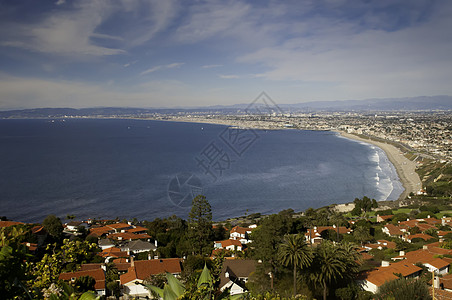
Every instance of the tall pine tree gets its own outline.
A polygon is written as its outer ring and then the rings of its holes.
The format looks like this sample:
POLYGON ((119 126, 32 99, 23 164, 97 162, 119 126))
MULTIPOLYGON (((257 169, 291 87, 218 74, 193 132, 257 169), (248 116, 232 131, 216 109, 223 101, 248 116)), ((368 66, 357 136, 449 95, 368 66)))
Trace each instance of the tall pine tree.
POLYGON ((188 234, 193 250, 193 254, 197 255, 201 255, 210 254, 213 246, 210 240, 210 236, 212 235, 212 216, 211 207, 206 197, 202 195, 198 195, 193 199, 192 206, 191 210, 189 214, 189 227, 188 234))

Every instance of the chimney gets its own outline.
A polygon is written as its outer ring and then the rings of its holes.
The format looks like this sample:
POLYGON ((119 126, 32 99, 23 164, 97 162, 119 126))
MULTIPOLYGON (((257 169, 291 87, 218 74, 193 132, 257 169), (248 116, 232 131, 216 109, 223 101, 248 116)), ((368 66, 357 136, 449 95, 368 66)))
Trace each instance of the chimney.
POLYGON ((440 287, 440 279, 437 275, 436 277, 435 275, 433 283, 434 288, 439 289, 440 287))
POLYGON ((132 255, 130 258, 131 267, 134 267, 134 259, 132 255))
POLYGON ((106 266, 107 265, 103 264, 102 263, 101 268, 105 273, 106 271, 106 266))
POLYGON ((390 264, 389 261, 382 261, 381 263, 381 267, 389 267, 390 264))
POLYGON ((228 278, 229 278, 229 273, 227 272, 225 272, 225 277, 228 278))
POLYGON ((405 256, 405 250, 404 252, 403 250, 399 252, 399 256, 405 256))
POLYGON ((430 218, 432 216, 428 215, 427 218, 430 218))
POLYGON ((336 228, 336 226, 337 225, 333 224, 333 228, 336 228))
POLYGON ((423 245, 423 250, 428 250, 428 246, 427 245, 423 245))
POLYGON ((152 260, 152 258, 151 253, 148 253, 148 260, 152 260))
POLYGON ((158 243, 156 239, 154 242, 155 247, 157 248, 158 247, 158 243))

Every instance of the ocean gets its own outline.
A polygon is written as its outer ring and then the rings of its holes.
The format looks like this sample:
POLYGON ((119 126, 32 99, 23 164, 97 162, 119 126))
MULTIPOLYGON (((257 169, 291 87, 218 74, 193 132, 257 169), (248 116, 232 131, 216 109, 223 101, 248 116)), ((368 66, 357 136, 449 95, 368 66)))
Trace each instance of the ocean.
POLYGON ((12 220, 28 222, 42 222, 47 215, 54 214, 64 219, 68 215, 75 215, 77 219, 95 218, 151 220, 174 215, 187 218, 192 196, 204 194, 211 203, 214 221, 254 213, 274 213, 290 208, 297 211, 329 205, 350 202, 357 197, 367 196, 379 200, 396 200, 403 190, 394 167, 381 149, 371 145, 347 139, 328 131, 304 131, 291 129, 274 131, 242 129, 220 125, 143 120, 107 119, 75 119, 27 120, 0 120, 0 216, 5 216, 12 220))

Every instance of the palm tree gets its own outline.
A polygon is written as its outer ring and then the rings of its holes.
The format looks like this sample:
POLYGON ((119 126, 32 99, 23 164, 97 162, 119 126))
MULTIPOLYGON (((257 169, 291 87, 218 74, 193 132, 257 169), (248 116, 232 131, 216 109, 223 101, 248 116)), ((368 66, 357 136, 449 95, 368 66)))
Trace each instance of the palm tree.
POLYGON ((344 273, 348 272, 343 254, 346 252, 344 251, 339 251, 339 247, 335 246, 332 242, 325 240, 322 244, 317 247, 314 258, 314 264, 313 262, 314 269, 311 275, 311 279, 315 282, 319 284, 323 289, 323 299, 326 300, 327 295, 328 287, 331 283, 344 276, 344 273))
POLYGON ((280 260, 284 266, 293 265, 293 295, 295 298, 297 291, 296 292, 297 277, 296 279, 297 267, 302 269, 310 265, 312 261, 312 253, 305 241, 302 235, 298 234, 294 234, 292 235, 286 235, 284 239, 284 243, 280 245, 278 253, 280 260))

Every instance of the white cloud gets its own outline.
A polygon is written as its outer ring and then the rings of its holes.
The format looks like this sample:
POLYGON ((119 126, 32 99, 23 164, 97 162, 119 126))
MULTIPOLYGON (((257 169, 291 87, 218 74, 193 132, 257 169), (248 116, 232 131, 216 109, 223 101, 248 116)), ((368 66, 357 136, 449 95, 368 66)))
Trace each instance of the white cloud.
POLYGON ((155 72, 159 70, 165 69, 169 69, 178 68, 185 64, 183 63, 170 63, 172 64, 162 65, 156 66, 146 70, 140 73, 140 75, 143 75, 155 72))
MULTIPOLYGON (((41 22, 37 24, 11 24, 10 30, 15 34, 6 37, 1 44, 7 46, 11 46, 23 48, 34 51, 69 56, 77 55, 86 56, 97 56, 122 54, 126 51, 119 49, 102 47, 93 43, 91 37, 108 37, 104 35, 95 34, 96 29, 112 11, 111 7, 100 2, 89 1, 79 2, 76 9, 70 11, 60 10, 48 16, 41 22)), ((111 39, 117 37, 107 36, 111 39)))
MULTIPOLYGON (((119 1, 107 0, 103 1, 81 0, 74 2, 72 9, 56 9, 42 15, 41 19, 32 23, 27 23, 19 21, 3 24, 3 30, 0 29, 2 38, 0 45, 4 46, 21 48, 33 51, 60 55, 76 59, 82 56, 99 56, 125 54, 126 50, 141 45, 153 38, 156 34, 165 29, 172 21, 178 10, 175 0, 162 1, 154 0, 147 1, 143 0, 137 1, 123 0, 119 1), (119 15, 125 17, 118 19, 121 23, 120 29, 116 30, 115 34, 110 34, 99 32, 107 22, 119 15), (99 44, 96 39, 113 41, 116 46, 106 47, 99 44)), ((66 1, 60 0, 55 5, 62 6, 66 1)))
POLYGON ((314 28, 310 35, 299 35, 287 40, 279 45, 271 45, 241 56, 236 60, 241 63, 259 65, 267 70, 256 75, 265 80, 285 82, 286 81, 299 82, 300 86, 317 86, 313 92, 306 88, 306 94, 317 99, 348 99, 375 97, 386 97, 433 94, 452 94, 452 87, 443 79, 452 77, 452 61, 449 56, 452 51, 452 20, 446 16, 451 7, 449 4, 448 8, 443 8, 434 15, 429 22, 421 23, 394 31, 372 30, 364 28, 357 30, 356 24, 348 21, 309 19, 303 21, 304 28, 314 28))
POLYGON ((212 64, 210 65, 205 65, 201 66, 201 68, 205 69, 216 68, 221 67, 224 65, 218 64, 212 64))
POLYGON ((241 77, 239 75, 235 75, 231 74, 227 75, 220 74, 219 77, 223 79, 237 79, 241 77))

